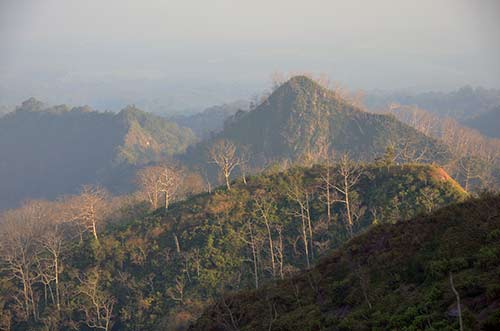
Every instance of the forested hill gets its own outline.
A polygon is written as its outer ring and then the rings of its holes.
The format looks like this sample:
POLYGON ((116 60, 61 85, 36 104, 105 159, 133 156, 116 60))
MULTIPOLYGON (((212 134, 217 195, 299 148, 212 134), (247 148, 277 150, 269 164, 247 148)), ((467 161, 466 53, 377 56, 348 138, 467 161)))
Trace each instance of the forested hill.
POLYGON ((73 193, 80 189, 81 185, 96 183, 102 184, 115 193, 124 192, 132 188, 130 180, 134 173, 134 167, 139 166, 175 153, 182 153, 194 139, 194 134, 188 129, 183 129, 164 119, 141 111, 133 107, 128 107, 117 114, 109 112, 97 112, 88 107, 71 108, 65 105, 49 107, 32 98, 23 103, 17 110, 0 118, 0 152, 2 156, 0 163, 0 209, 17 206, 23 200, 35 198, 54 198, 64 194, 73 193))
POLYGON ((326 152, 341 154, 347 151, 354 159, 371 160, 376 156, 382 154, 388 145, 393 145, 398 149, 410 150, 416 155, 421 154, 423 150, 427 151, 427 160, 441 160, 447 157, 447 149, 435 139, 428 137, 390 116, 368 113, 353 105, 333 91, 323 87, 316 82, 304 76, 296 76, 281 85, 260 105, 252 111, 237 113, 232 119, 228 120, 223 130, 210 140, 201 143, 187 151, 186 160, 196 163, 206 163, 208 158, 207 153, 220 139, 229 140, 250 156, 250 164, 261 167, 272 162, 287 160, 292 162, 308 159, 317 159, 326 152))
POLYGON ((48 325, 57 325, 65 329, 78 324, 81 330, 87 330, 85 325, 109 323, 108 330, 181 330, 200 313, 206 302, 226 291, 258 287, 276 278, 285 278, 301 269, 314 265, 318 258, 356 233, 373 224, 397 222, 465 198, 466 194, 442 169, 433 166, 417 165, 398 166, 384 163, 361 166, 350 163, 331 167, 293 168, 285 172, 263 174, 249 177, 246 184, 241 180, 234 181, 231 190, 219 188, 213 192, 196 195, 170 206, 168 210, 144 212, 140 205, 128 207, 120 212, 110 212, 101 199, 90 192, 80 199, 48 203, 32 203, 19 210, 4 215, 0 236, 2 241, 0 284, 0 323, 9 323, 13 330, 42 330, 48 325), (86 221, 70 215, 85 213, 85 208, 91 208, 101 223, 104 219, 100 212, 110 215, 113 220, 104 231, 98 222, 97 233, 85 232, 86 221), (351 175, 348 196, 334 189, 334 185, 343 190, 342 169, 348 169, 351 175), (53 279, 54 272, 52 261, 56 257, 58 283, 43 283, 36 275, 53 279), (16 263, 22 263, 25 280, 31 292, 24 292, 16 263), (101 315, 97 316, 91 301, 96 300, 101 315), (58 295, 45 296, 47 289, 58 295), (20 259, 19 251, 25 252, 25 258, 20 259), (348 217, 346 199, 350 208, 348 217), (51 249, 57 247, 56 256, 51 249))
POLYGON ((460 301, 463 330, 498 330, 500 326, 500 288, 498 283, 500 270, 500 195, 470 200, 461 204, 449 206, 425 216, 421 216, 404 223, 382 225, 374 227, 367 233, 355 238, 319 262, 315 268, 274 284, 268 284, 255 291, 242 291, 217 300, 190 329, 191 331, 240 330, 411 330, 459 330, 459 314, 457 302, 457 294, 460 301))
POLYGON ((286 278, 302 269, 312 267, 319 258, 352 236, 375 224, 403 221, 420 214, 464 199, 466 194, 441 168, 424 165, 397 165, 382 163, 360 166, 353 163, 343 163, 330 167, 292 168, 284 172, 272 172, 233 182, 231 190, 219 188, 212 192, 196 195, 170 206, 168 210, 145 211, 141 205, 130 206, 118 212, 105 205, 99 195, 88 192, 81 196, 51 203, 32 202, 19 210, 6 213, 0 228, 1 245, 0 300, 0 323, 10 323, 14 330, 41 330, 52 324, 67 329, 76 324, 80 330, 87 330, 86 325, 108 324, 108 330, 182 330, 199 315, 205 304, 226 291, 259 287, 275 279, 286 278), (97 223, 97 232, 84 230, 91 229, 89 219, 97 223), (102 230, 106 213, 113 220, 102 230), (22 263, 23 275, 19 274, 18 263, 22 263), (22 279, 28 283, 29 292, 22 284, 22 279), (99 307, 99 314, 95 311, 94 300, 99 307), (95 216, 80 218, 90 212, 95 216), (55 275, 60 279, 57 283, 52 280, 55 275), (346 171, 350 174, 344 182, 346 171), (26 252, 24 257, 17 252, 26 252))

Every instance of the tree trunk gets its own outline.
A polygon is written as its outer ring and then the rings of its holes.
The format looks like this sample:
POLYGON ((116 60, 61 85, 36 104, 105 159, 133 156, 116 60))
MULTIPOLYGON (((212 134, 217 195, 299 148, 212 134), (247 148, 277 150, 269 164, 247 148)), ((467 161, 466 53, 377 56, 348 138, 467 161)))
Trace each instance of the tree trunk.
POLYGON ((302 234, 305 252, 306 258, 306 263, 308 270, 310 267, 308 242, 307 235, 307 231, 305 221, 305 217, 303 208, 301 208, 301 212, 302 230, 302 234))
POLYGON ((344 180, 345 200, 347 217, 348 221, 348 228, 350 236, 351 237, 353 237, 353 222, 351 212, 349 197, 349 191, 348 186, 347 179, 345 176, 344 180))
POLYGON ((462 314, 461 309, 460 296, 454 285, 452 273, 450 272, 449 274, 450 278, 450 282, 451 288, 456 297, 457 305, 457 310, 458 314, 459 324, 460 331, 463 331, 463 327, 462 314))

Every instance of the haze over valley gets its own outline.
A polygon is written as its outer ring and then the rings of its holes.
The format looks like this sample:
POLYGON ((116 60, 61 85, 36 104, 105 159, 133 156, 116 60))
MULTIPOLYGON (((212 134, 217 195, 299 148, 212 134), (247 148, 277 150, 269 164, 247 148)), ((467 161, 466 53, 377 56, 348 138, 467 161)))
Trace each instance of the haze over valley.
POLYGON ((496 0, 396 1, 228 1, 73 1, 0 1, 0 223, 0 331, 89 330, 121 331, 402 330, 500 330, 500 5, 496 0))

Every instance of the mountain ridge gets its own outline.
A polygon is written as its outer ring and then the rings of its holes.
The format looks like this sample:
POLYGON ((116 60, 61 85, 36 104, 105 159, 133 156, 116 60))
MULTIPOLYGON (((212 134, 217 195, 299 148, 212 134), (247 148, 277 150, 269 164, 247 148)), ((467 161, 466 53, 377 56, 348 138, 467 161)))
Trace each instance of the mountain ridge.
POLYGON ((328 151, 327 155, 349 153, 353 159, 369 161, 383 154, 386 148, 392 144, 399 148, 412 149, 416 155, 426 150, 428 161, 437 161, 445 159, 450 155, 446 147, 433 138, 426 136, 391 116, 369 113, 354 105, 341 97, 334 91, 327 89, 311 79, 304 76, 297 76, 291 78, 280 86, 264 101, 255 109, 245 113, 237 114, 227 122, 223 130, 210 139, 190 148, 183 158, 191 163, 198 164, 208 159, 207 151, 219 140, 228 140, 243 149, 247 149, 251 155, 253 165, 258 168, 274 162, 286 160, 293 162, 309 159, 318 160, 325 157, 324 152, 328 151))
POLYGON ((143 112, 131 105, 118 113, 96 111, 87 106, 70 108, 64 105, 48 107, 32 97, 15 111, 0 118, 0 151, 5 158, 0 167, 0 180, 2 184, 0 191, 0 209, 15 206, 25 199, 47 198, 53 199, 65 194, 75 193, 83 184, 101 184, 114 193, 122 193, 130 191, 133 187, 132 181, 135 168, 182 152, 196 139, 190 129, 181 128, 163 118, 143 112))

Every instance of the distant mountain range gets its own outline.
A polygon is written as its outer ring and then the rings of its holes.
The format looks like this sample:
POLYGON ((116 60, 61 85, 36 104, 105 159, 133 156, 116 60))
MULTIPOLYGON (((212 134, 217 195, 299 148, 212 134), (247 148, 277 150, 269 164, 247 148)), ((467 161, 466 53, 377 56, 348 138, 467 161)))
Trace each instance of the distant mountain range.
POLYGON ((168 119, 181 126, 190 128, 195 133, 199 139, 205 139, 210 137, 210 135, 218 132, 223 129, 224 123, 225 121, 239 111, 243 111, 248 109, 248 103, 243 101, 238 101, 236 102, 210 107, 199 113, 188 115, 178 115, 170 117, 168 119))
POLYGON ((445 146, 390 116, 365 112, 307 77, 297 76, 281 85, 261 104, 251 111, 237 111, 245 105, 238 103, 209 109, 197 115, 167 119, 141 111, 132 105, 117 113, 95 111, 88 106, 71 108, 65 105, 49 107, 34 98, 27 100, 15 111, 0 118, 0 152, 3 156, 0 166, 0 209, 17 205, 24 199, 37 198, 54 198, 61 195, 75 192, 82 184, 99 183, 114 193, 129 192, 133 187, 132 179, 137 168, 175 156, 187 165, 209 168, 215 166, 208 161, 207 151, 220 139, 230 140, 238 146, 238 151, 247 153, 249 166, 258 170, 275 162, 300 162, 307 159, 317 161, 325 150, 337 154, 348 152, 352 158, 360 160, 371 160, 383 154, 388 145, 403 146, 419 152, 426 149, 428 161, 438 161, 446 158, 448 152, 445 146))
POLYGON ((462 122, 490 111, 494 108, 500 105, 500 90, 496 89, 488 89, 480 87, 474 88, 470 86, 465 86, 461 88, 447 93, 443 92, 408 93, 402 92, 378 93, 368 93, 365 98, 364 102, 369 109, 376 110, 380 110, 387 109, 391 103, 398 103, 402 105, 414 105, 434 113, 443 117, 448 116, 462 122))
POLYGON ((0 153, 3 157, 0 161, 0 209, 14 206, 26 199, 35 198, 54 198, 63 194, 74 193, 82 184, 98 183, 105 186, 114 193, 128 192, 133 186, 131 180, 137 167, 160 160, 177 153, 182 153, 196 138, 190 129, 180 127, 166 119, 143 112, 132 106, 126 108, 117 114, 109 112, 97 112, 88 107, 70 108, 64 105, 47 108, 44 104, 32 98, 26 101, 15 111, 0 118, 0 153))
POLYGON ((464 124, 479 131, 484 135, 493 138, 500 138, 500 104, 499 106, 490 111, 483 113, 464 122, 464 124))

